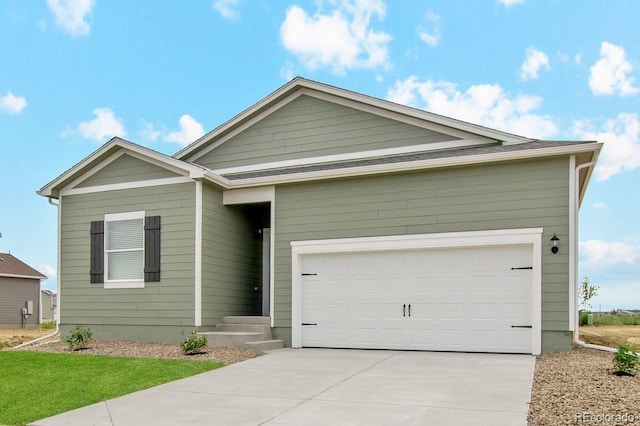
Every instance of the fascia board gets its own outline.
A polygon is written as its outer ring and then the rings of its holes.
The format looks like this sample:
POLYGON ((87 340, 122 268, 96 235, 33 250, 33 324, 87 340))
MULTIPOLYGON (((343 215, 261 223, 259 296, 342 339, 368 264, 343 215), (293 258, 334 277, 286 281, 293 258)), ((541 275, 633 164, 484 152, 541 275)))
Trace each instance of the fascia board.
POLYGON ((196 176, 201 176, 204 172, 203 168, 173 158, 118 138, 115 138, 110 141, 66 171, 37 192, 39 195, 52 198, 58 198, 60 189, 70 186, 73 187, 83 180, 103 167, 107 164, 125 153, 129 154, 137 158, 151 163, 183 175, 196 176))
POLYGON ((172 157, 180 159, 192 161, 205 153, 200 153, 202 145, 215 140, 211 147, 205 148, 207 153, 231 137, 226 134, 232 131, 236 134, 247 127, 246 120, 256 121, 254 115, 258 114, 263 117, 266 111, 270 113, 278 109, 298 96, 304 94, 340 103, 373 113, 435 130, 458 137, 465 138, 479 136, 509 144, 527 142, 533 140, 519 136, 428 112, 416 108, 403 105, 302 78, 297 77, 291 81, 213 130, 178 152, 172 157), (225 140, 216 140, 223 137, 225 140), (291 96, 299 92, 296 96, 291 96))
POLYGON ((395 148, 390 148, 331 155, 295 159, 233 167, 213 170, 214 173, 221 175, 290 167, 310 165, 341 161, 360 160, 385 156, 406 154, 467 147, 495 144, 497 142, 478 139, 456 139, 454 140, 417 145, 413 145, 395 148))
POLYGON ((236 180, 229 180, 230 188, 238 188, 267 185, 302 182, 315 180, 361 176, 384 173, 420 170, 445 167, 469 165, 504 161, 508 161, 574 154, 582 152, 597 151, 601 148, 602 144, 579 145, 563 147, 555 147, 499 153, 472 155, 466 156, 423 160, 401 163, 396 163, 319 171, 236 180))
POLYGON ((26 275, 12 274, 0 273, 0 277, 12 278, 31 279, 36 279, 41 281, 47 278, 46 276, 36 276, 26 275))
MULTIPOLYGON (((587 174, 583 183, 582 187, 580 188, 578 200, 578 209, 580 208, 583 199, 594 171, 595 170, 595 166, 599 157, 603 144, 600 142, 599 146, 593 153, 591 162, 594 164, 587 168, 587 174)), ((577 178, 579 179, 579 175, 577 178)))
POLYGON ((489 128, 440 115, 416 108, 396 103, 386 100, 350 91, 333 86, 325 85, 321 83, 305 80, 304 86, 315 91, 314 96, 320 97, 324 94, 329 94, 337 97, 378 108, 380 110, 384 110, 394 113, 417 119, 420 121, 443 126, 441 131, 446 132, 456 131, 467 135, 463 136, 468 138, 470 134, 484 137, 508 143, 521 143, 531 141, 532 139, 489 128))

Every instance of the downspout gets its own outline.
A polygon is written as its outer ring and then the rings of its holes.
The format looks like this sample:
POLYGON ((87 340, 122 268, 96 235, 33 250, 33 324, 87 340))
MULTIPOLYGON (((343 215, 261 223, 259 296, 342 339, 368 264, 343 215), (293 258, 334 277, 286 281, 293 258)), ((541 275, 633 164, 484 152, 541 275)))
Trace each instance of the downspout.
POLYGON ((574 289, 574 343, 581 346, 585 346, 597 349, 601 349, 606 348, 601 346, 588 344, 580 340, 579 331, 578 293, 577 289, 578 279, 578 241, 579 219, 580 197, 580 190, 579 186, 580 180, 580 172, 581 170, 595 165, 596 159, 592 161, 575 167, 575 198, 574 202, 575 208, 573 213, 575 228, 573 237, 575 250, 574 254, 575 258, 574 262, 573 281, 572 285, 574 289))
MULTIPOLYGON (((59 202, 57 203, 53 202, 53 198, 49 197, 48 199, 48 203, 58 208, 58 250, 57 263, 58 279, 56 284, 57 304, 56 308, 57 310, 56 327, 53 333, 34 339, 11 348, 12 349, 19 349, 36 343, 49 338, 53 337, 59 333, 60 309, 60 288, 59 284, 60 278, 60 228, 61 222, 60 217, 59 202)), ((40 316, 42 315, 42 311, 40 311, 40 316)), ((41 305, 39 309, 42 309, 41 305)))

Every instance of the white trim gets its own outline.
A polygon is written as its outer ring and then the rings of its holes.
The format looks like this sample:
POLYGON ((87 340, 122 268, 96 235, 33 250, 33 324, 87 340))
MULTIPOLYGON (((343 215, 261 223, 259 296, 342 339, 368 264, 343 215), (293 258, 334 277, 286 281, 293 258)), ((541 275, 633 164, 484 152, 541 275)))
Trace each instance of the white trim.
POLYGON ((276 209, 275 192, 274 197, 270 203, 270 269, 269 273, 270 287, 270 321, 271 327, 275 327, 275 252, 275 240, 276 232, 275 223, 276 209))
POLYGON ((339 178, 406 171, 423 170, 434 168, 468 165, 475 165, 485 163, 526 159, 532 160, 550 156, 581 153, 587 151, 595 151, 601 148, 602 144, 587 145, 580 144, 574 145, 507 152, 440 158, 397 163, 391 163, 365 166, 297 173, 232 180, 228 180, 230 188, 238 188, 289 183, 305 182, 316 180, 339 178))
POLYGON ((64 181, 70 181, 77 184, 78 175, 81 177, 86 175, 87 171, 82 171, 87 167, 89 172, 99 170, 101 163, 109 159, 112 155, 120 150, 138 158, 172 171, 182 171, 190 177, 194 179, 201 178, 204 174, 205 170, 201 166, 197 166, 160 153, 124 140, 119 138, 115 137, 92 153, 88 156, 36 192, 41 196, 57 198, 59 193, 55 188, 59 186, 67 187, 69 184, 64 181))
POLYGON ((13 278, 21 278, 32 279, 36 279, 40 281, 47 279, 40 276, 32 276, 15 274, 1 273, 0 272, 0 277, 13 278))
POLYGON ((303 254, 322 253, 366 252, 415 249, 425 249, 490 246, 521 244, 530 244, 532 248, 532 264, 533 268, 532 287, 532 354, 536 355, 541 352, 541 291, 542 269, 542 228, 526 228, 485 231, 457 232, 448 233, 403 235, 303 241, 294 241, 290 242, 292 253, 292 287, 291 291, 292 309, 292 347, 301 347, 302 341, 302 311, 302 283, 300 266, 303 254))
POLYGON ((257 121, 277 110, 302 94, 308 95, 368 111, 380 116, 388 116, 396 120, 439 130, 447 134, 454 134, 459 137, 466 138, 472 135, 503 141, 507 143, 518 143, 530 141, 530 139, 432 113, 419 109, 399 104, 298 77, 297 77, 257 102, 253 105, 175 154, 174 158, 190 160, 196 159, 208 152, 257 121), (216 141, 199 152, 195 152, 205 144, 216 141))
POLYGON ((145 219, 145 211, 136 211, 134 212, 115 213, 109 214, 105 214, 104 217, 105 222, 116 221, 128 220, 135 219, 145 219))
POLYGON ((377 157, 434 151, 436 150, 453 149, 474 146, 495 144, 496 141, 475 139, 466 139, 464 140, 454 140, 409 146, 355 152, 340 154, 280 161, 242 166, 213 170, 213 172, 219 175, 256 171, 280 168, 310 165, 333 162, 365 159, 377 157))
POLYGON ((104 289, 126 289, 141 288, 145 288, 145 284, 144 280, 118 281, 111 281, 107 282, 105 279, 104 285, 104 289))
MULTIPOLYGON (((58 202, 56 206, 57 212, 57 257, 56 261, 57 273, 56 286, 57 292, 57 300, 56 307, 57 313, 56 324, 58 329, 61 321, 62 311, 62 287, 63 273, 61 268, 62 246, 62 207, 63 197, 59 196, 58 202)), ((51 198, 49 198, 49 204, 55 205, 51 198)))
POLYGON ((262 304, 261 308, 263 317, 267 315, 271 316, 271 282, 270 278, 271 262, 272 253, 270 252, 271 246, 271 232, 270 228, 263 228, 262 231, 263 238, 262 245, 262 288, 263 293, 262 298, 262 304))
POLYGON ((223 192, 223 205, 246 204, 250 203, 271 202, 275 201, 275 186, 266 186, 264 187, 258 187, 243 189, 227 190, 223 192))
MULTIPOLYGON (((251 126, 299 97, 303 93, 294 93, 277 104, 272 106, 252 117, 247 118, 247 121, 235 120, 245 114, 242 113, 202 137, 198 141, 213 139, 213 134, 218 135, 227 129, 231 128, 233 123, 241 123, 238 127, 234 128, 227 133, 221 136, 214 142, 191 157, 185 158, 181 160, 193 162, 205 155, 251 126)), ((179 158, 180 151, 173 156, 179 158)), ((200 144, 197 140, 193 145, 200 144)))
MULTIPOLYGON (((108 262, 107 238, 107 223, 110 222, 137 219, 142 219, 143 223, 142 230, 143 235, 142 242, 142 246, 143 260, 146 248, 144 242, 144 229, 145 211, 137 211, 131 212, 104 214, 104 247, 103 251, 104 267, 104 289, 111 289, 136 288, 145 288, 145 283, 144 279, 110 280, 108 278, 109 267, 108 262)), ((143 271, 144 268, 144 264, 140 266, 143 271)))
POLYGON ((202 267, 203 215, 203 185, 201 181, 196 181, 195 196, 195 268, 194 309, 194 325, 199 328, 202 324, 202 267))
POLYGON ((576 327, 577 295, 577 255, 577 228, 576 224, 577 216, 576 189, 577 189, 576 172, 576 156, 572 155, 569 162, 569 252, 569 331, 575 331, 576 327))
MULTIPOLYGON (((435 115, 426 119, 423 117, 416 117, 421 112, 431 114, 423 110, 411 111, 400 112, 399 110, 403 108, 413 109, 413 108, 398 104, 388 102, 389 106, 381 106, 379 102, 374 102, 381 100, 374 98, 368 98, 369 102, 359 101, 315 90, 305 89, 301 89, 302 94, 326 101, 330 102, 403 123, 463 139, 469 138, 470 132, 448 125, 443 125, 444 120, 434 120, 435 115)), ((493 142, 501 141, 505 136, 494 135, 488 139, 493 142)), ((470 133, 474 136, 480 136, 477 131, 470 133)), ((441 116, 439 117, 452 121, 453 119, 441 116)), ((468 123, 459 122, 458 125, 468 123)), ((524 140, 525 138, 517 137, 524 140)), ((512 139, 514 135, 510 135, 512 139)))
POLYGON ((166 178, 140 181, 127 182, 123 183, 111 184, 96 186, 67 189, 60 190, 60 195, 76 195, 121 190, 143 188, 157 186, 177 184, 193 182, 192 178, 186 177, 174 177, 170 178, 166 178))

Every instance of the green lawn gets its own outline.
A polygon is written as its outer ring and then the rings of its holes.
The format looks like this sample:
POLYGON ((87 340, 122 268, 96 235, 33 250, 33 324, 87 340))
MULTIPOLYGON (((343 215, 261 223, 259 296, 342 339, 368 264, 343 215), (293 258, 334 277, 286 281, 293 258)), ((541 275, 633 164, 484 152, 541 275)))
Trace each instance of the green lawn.
POLYGON ((20 425, 77 408, 175 380, 221 367, 223 364, 212 361, 198 361, 134 358, 32 352, 24 351, 1 351, 0 356, 0 425, 20 425))

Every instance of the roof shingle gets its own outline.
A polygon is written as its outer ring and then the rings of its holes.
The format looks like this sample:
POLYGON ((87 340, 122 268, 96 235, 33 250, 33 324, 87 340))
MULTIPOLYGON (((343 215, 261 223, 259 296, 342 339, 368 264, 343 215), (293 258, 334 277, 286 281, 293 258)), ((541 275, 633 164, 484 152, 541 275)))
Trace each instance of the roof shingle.
POLYGON ((39 279, 46 279, 46 276, 15 257, 8 253, 0 253, 0 276, 19 277, 39 279))

